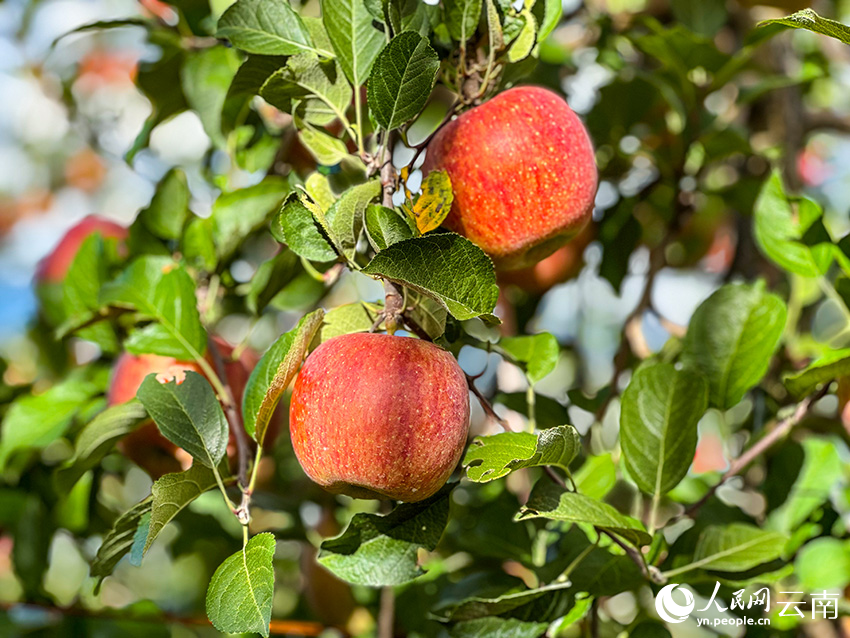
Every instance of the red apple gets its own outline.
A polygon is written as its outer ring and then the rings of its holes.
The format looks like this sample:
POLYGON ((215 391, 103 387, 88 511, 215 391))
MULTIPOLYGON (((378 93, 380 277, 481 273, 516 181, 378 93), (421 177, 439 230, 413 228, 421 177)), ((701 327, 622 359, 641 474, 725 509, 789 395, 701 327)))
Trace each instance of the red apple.
MULTIPOLYGON (((186 370, 204 374, 197 362, 179 361, 175 358, 151 354, 134 355, 124 352, 115 363, 107 396, 108 404, 114 405, 126 402, 134 398, 140 385, 149 374, 156 373, 159 381, 163 383, 176 379, 178 383, 184 379, 186 370)), ((143 425, 123 439, 119 444, 120 451, 153 476, 186 469, 192 460, 176 446, 161 435, 154 423, 150 422, 143 425)), ((251 372, 258 362, 257 354, 247 348, 236 361, 232 358, 233 348, 219 337, 212 337, 223 358, 226 378, 234 395, 234 400, 240 407, 244 389, 251 372)), ((270 430, 266 439, 270 442, 274 440, 275 433, 270 430)), ((271 427, 276 429, 277 419, 271 427)))
POLYGON ((561 97, 549 90, 537 87, 518 87, 504 92, 463 114, 440 130, 429 144, 423 170, 426 175, 433 170, 446 170, 451 178, 454 196, 453 206, 443 226, 467 237, 490 255, 499 270, 521 269, 537 263, 565 244, 585 226, 591 217, 598 177, 592 143, 582 122, 561 97))
POLYGON ((290 406, 290 435, 297 458, 310 478, 329 491, 359 498, 380 498, 416 502, 432 496, 447 480, 459 461, 466 442, 469 424, 469 396, 465 375, 452 355, 432 343, 408 337, 361 333, 338 336, 327 341, 310 354, 296 380, 290 406))
POLYGON ((126 228, 110 220, 97 216, 92 215, 86 217, 68 231, 52 251, 40 262, 36 274, 36 281, 40 283, 60 283, 65 277, 82 243, 92 234, 99 233, 105 238, 126 239, 128 232, 126 228))

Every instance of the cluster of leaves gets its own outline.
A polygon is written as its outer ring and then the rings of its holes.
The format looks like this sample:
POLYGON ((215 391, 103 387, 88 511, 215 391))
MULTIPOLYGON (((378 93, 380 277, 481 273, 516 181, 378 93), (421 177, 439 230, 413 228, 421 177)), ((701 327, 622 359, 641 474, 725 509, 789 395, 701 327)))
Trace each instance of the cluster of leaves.
MULTIPOLYGON (((599 61, 612 75, 587 122, 598 149, 601 179, 618 186, 619 200, 601 212, 599 274, 619 291, 638 246, 650 249, 644 296, 628 323, 652 316, 652 285, 662 267, 692 266, 701 254, 700 222, 716 226, 732 214, 767 261, 787 274, 775 291, 736 260, 728 273, 746 281, 722 285, 698 307, 685 330, 656 353, 640 355, 624 337, 611 381, 603 389, 569 388, 569 407, 536 391, 568 352, 550 333, 530 334, 528 322, 540 298, 508 289, 519 320, 519 336, 501 336, 495 311, 500 288, 490 259, 468 239, 439 229, 453 201, 449 175, 433 172, 414 188, 418 154, 441 123, 537 69, 538 82, 570 61, 546 61, 546 38, 561 20, 561 1, 447 0, 433 6, 414 0, 324 0, 318 18, 283 1, 237 0, 216 20, 192 3, 181 3, 177 27, 154 20, 132 20, 163 53, 138 73, 138 84, 154 108, 129 157, 147 146, 153 128, 185 109, 196 111, 211 142, 209 178, 222 189, 208 217, 196 216, 186 175, 178 168, 168 171, 130 229, 125 250, 95 234, 83 243, 62 285, 43 287, 41 322, 64 344, 79 338, 99 345, 101 358, 60 371, 50 388, 31 394, 5 387, 0 464, 10 484, 0 526, 22 511, 15 529, 15 566, 26 596, 39 600, 51 532, 61 526, 85 537, 89 530, 89 510, 117 442, 151 418, 162 435, 193 458, 192 468, 156 479, 149 497, 111 521, 90 570, 100 583, 126 555, 137 566, 165 527, 207 491, 218 490, 243 529, 243 548, 218 562, 207 591, 205 611, 222 632, 270 634, 275 582, 275 535, 248 533, 263 448, 269 448, 275 411, 308 351, 336 335, 402 327, 457 354, 465 347, 495 355, 524 372, 528 392, 494 397, 503 408, 526 415, 526 431, 476 437, 463 459, 464 475, 424 502, 399 505, 386 515, 359 510, 310 488, 297 472, 283 473, 279 493, 296 495, 279 507, 297 519, 303 502, 331 503, 346 529, 321 543, 318 562, 348 584, 396 590, 399 625, 412 635, 558 636, 580 622, 594 627, 601 601, 617 593, 658 586, 679 575, 701 593, 720 581, 724 594, 756 584, 798 583, 807 590, 850 584, 850 570, 826 584, 813 575, 825 562, 847 563, 844 522, 850 509, 833 487, 847 488, 839 451, 846 433, 830 421, 816 435, 789 446, 797 472, 784 472, 784 458, 769 459, 768 512, 756 514, 718 499, 716 490, 805 417, 810 406, 850 371, 845 332, 820 345, 806 331, 818 304, 832 304, 850 321, 850 244, 832 237, 816 201, 789 194, 740 121, 728 122, 705 101, 760 67, 756 57, 779 27, 756 28, 733 54, 699 33, 706 26, 677 3, 673 25, 648 18, 623 27, 596 15, 599 61), (282 311, 301 320, 269 346, 250 376, 239 406, 217 368, 216 324, 234 313, 259 319, 282 311), (130 403, 105 408, 108 364, 121 351, 162 355, 194 362, 204 375, 189 372, 181 384, 147 379, 130 403), (699 440, 698 425, 712 419, 748 435, 747 448, 725 474, 688 475, 699 440), (321 309, 338 282, 350 277, 377 279, 403 299, 399 310, 372 299, 321 309), (214 171, 216 152, 256 177, 254 185, 231 189, 230 173, 214 171), (233 472, 226 452, 230 435, 243 427, 252 442, 239 441, 239 455, 257 456, 233 472), (568 424, 567 407, 594 420, 589 436, 568 424), (618 423, 619 443, 601 444, 606 420, 618 423), (239 281, 234 265, 251 259, 256 267, 250 281, 239 281), (392 161, 396 148, 412 159, 396 173, 392 161), (299 150, 313 159, 297 164, 299 150)), ((760 84, 738 92, 741 109, 769 98, 771 88, 806 84, 812 75, 789 78, 762 73, 760 84)), ((846 39, 847 28, 807 12, 778 22, 846 39)), ((650 609, 640 609, 629 630, 662 633, 650 609)), ((302 524, 275 533, 304 540, 302 524)), ((369 590, 361 597, 374 609, 380 598, 369 590)), ((293 459, 281 441, 281 465, 293 459)))

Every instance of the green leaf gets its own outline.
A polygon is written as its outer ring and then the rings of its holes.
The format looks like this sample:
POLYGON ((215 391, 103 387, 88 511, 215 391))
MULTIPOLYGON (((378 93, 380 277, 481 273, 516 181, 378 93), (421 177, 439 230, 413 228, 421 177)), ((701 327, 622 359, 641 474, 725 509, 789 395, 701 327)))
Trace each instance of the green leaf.
POLYGON ((523 364, 529 381, 533 385, 544 378, 554 370, 557 364, 560 352, 557 340, 549 333, 539 333, 539 334, 515 337, 506 337, 501 339, 498 344, 499 348, 504 351, 516 362, 523 364))
POLYGON ((492 616, 461 622, 451 627, 448 632, 449 638, 538 638, 545 633, 548 623, 522 621, 514 618, 504 618, 492 616))
POLYGON ((543 5, 543 14, 537 34, 537 41, 542 42, 555 28, 559 23, 563 14, 563 4, 562 0, 539 0, 543 5))
POLYGON ((368 332, 372 327, 377 317, 377 312, 362 301, 335 307, 325 314, 321 329, 317 331, 310 346, 311 350, 333 337, 354 333, 368 332))
POLYGON ((157 321, 134 330, 124 344, 126 350, 135 354, 153 353, 185 360, 194 359, 206 349, 207 335, 200 321, 195 290, 195 283, 183 268, 176 268, 162 274, 153 291, 153 298, 148 300, 149 308, 137 304, 136 309, 157 321))
POLYGON ((152 502, 149 528, 142 552, 146 553, 163 528, 183 509, 202 494, 216 486, 216 478, 214 472, 204 465, 199 463, 193 464, 190 469, 182 472, 167 474, 156 480, 151 488, 152 502))
POLYGON ((821 276, 828 268, 831 262, 832 251, 814 251, 802 241, 806 232, 816 219, 814 215, 807 219, 797 219, 783 188, 781 178, 778 172, 774 172, 764 184, 754 207, 754 232, 760 250, 776 264, 787 271, 808 277, 821 276))
POLYGON ((262 445, 271 418, 282 394, 296 374, 311 342, 322 323, 324 312, 319 309, 305 316, 294 329, 280 336, 263 356, 252 372, 247 383, 243 397, 242 408, 245 429, 258 443, 262 445))
POLYGON ((708 383, 699 372, 688 369, 678 370, 670 363, 656 363, 638 367, 622 397, 620 416, 620 438, 623 456, 630 474, 640 489, 648 494, 663 495, 675 487, 687 473, 696 451, 698 423, 708 408, 708 383))
POLYGON ((292 252, 311 261, 324 262, 335 261, 338 256, 335 250, 323 233, 321 228, 314 218, 312 212, 295 196, 290 196, 272 222, 272 234, 280 241, 288 246, 292 252))
POLYGON ((796 574, 803 587, 808 591, 820 591, 834 589, 843 589, 850 581, 850 545, 845 541, 834 538, 819 538, 804 546, 798 553, 794 563, 796 574))
POLYGON ((536 43, 537 23, 533 14, 529 10, 524 10, 522 14, 524 21, 522 29, 513 42, 508 52, 508 62, 515 63, 521 61, 528 57, 531 53, 536 43))
POLYGON ((275 537, 270 533, 262 533, 251 538, 243 549, 226 559, 215 572, 208 588, 206 602, 207 615, 215 628, 224 633, 237 633, 256 632, 268 638, 273 601, 274 577, 273 561, 275 548, 275 537))
MULTIPOLYGON (((504 48, 505 43, 503 30, 498 11, 496 10, 495 0, 485 0, 485 8, 488 30, 489 47, 492 55, 495 56, 495 52, 499 51, 504 48)), ((554 1, 559 4, 559 19, 562 11, 560 4, 560 0, 546 0, 547 11, 550 3, 554 1)))
POLYGON ((835 441, 809 437, 802 442, 804 454, 803 464, 784 503, 769 513, 765 528, 789 534, 796 530, 819 508, 828 501, 835 486, 845 481, 843 464, 835 441))
POLYGON ((189 264, 207 272, 215 271, 218 261, 211 220, 196 217, 191 220, 182 239, 182 249, 184 257, 189 264))
POLYGON ((148 418, 147 412, 138 400, 134 399, 129 402, 109 407, 85 425, 78 435, 74 445, 74 455, 56 473, 56 484, 59 491, 65 493, 89 470, 97 465, 113 448, 116 442, 133 431, 148 418))
POLYGON ((638 546, 651 543, 651 537, 640 522, 628 516, 621 514, 610 505, 581 494, 564 490, 544 477, 533 489, 528 501, 517 516, 517 520, 524 520, 534 518, 541 518, 578 523, 587 523, 619 535, 638 546))
POLYGON ((446 171, 431 171, 423 181, 420 195, 413 205, 411 210, 420 234, 424 234, 438 228, 450 212, 453 199, 451 179, 446 171))
POLYGON ((463 44, 467 42, 476 31, 482 12, 482 0, 445 0, 444 4, 446 13, 445 20, 446 25, 452 38, 463 44))
POLYGON ((368 84, 368 103, 372 114, 380 126, 386 130, 391 130, 412 119, 420 112, 427 102, 436 79, 440 64, 438 55, 431 47, 427 39, 417 33, 409 31, 395 36, 381 52, 372 70, 368 84))
POLYGON ((370 242, 376 253, 396 243, 413 237, 413 233, 410 227, 403 217, 396 210, 380 205, 369 205, 365 213, 365 227, 370 242))
POLYGON ((437 300, 457 319, 464 320, 480 316, 490 321, 498 321, 492 314, 499 294, 492 262, 483 251, 467 239, 452 233, 428 235, 399 242, 379 252, 363 270, 365 274, 380 276, 414 289, 437 300))
POLYGON ((171 442, 187 451, 192 457, 209 468, 216 468, 225 454, 228 441, 228 424, 214 391, 205 378, 193 371, 186 371, 185 378, 180 384, 175 381, 160 384, 155 373, 148 375, 137 392, 137 396, 153 419, 161 433, 171 442))
POLYGON ((190 107, 197 112, 205 131, 215 146, 221 149, 226 149, 226 141, 222 131, 222 113, 231 83, 239 67, 240 57, 234 49, 218 46, 197 51, 186 60, 181 73, 183 90, 190 107))
POLYGON ((596 456, 588 456, 583 465, 572 475, 577 491, 591 498, 602 500, 613 488, 617 482, 616 467, 610 453, 596 456))
POLYGON ((187 272, 167 257, 147 256, 136 260, 115 280, 105 285, 100 292, 100 304, 134 309, 144 318, 152 319, 156 322, 140 329, 136 329, 125 343, 125 347, 133 353, 151 353, 191 360, 202 354, 206 350, 207 335, 200 322, 195 294, 195 284, 187 272))
POLYGON ((107 279, 107 260, 104 240, 98 232, 84 239, 73 259, 62 284, 62 306, 64 313, 64 322, 57 331, 58 336, 62 337, 94 317, 99 308, 98 297, 101 287, 107 279))
POLYGON ((796 29, 803 29, 834 38, 845 44, 850 44, 850 27, 839 22, 821 16, 811 9, 805 9, 783 18, 766 20, 759 23, 759 27, 770 25, 779 25, 796 29))
POLYGON ((374 20, 362 0, 321 0, 322 19, 341 66, 347 78, 355 88, 362 86, 368 77, 373 65, 385 42, 385 35, 373 25, 374 20))
POLYGON ((571 607, 573 603, 573 596, 570 582, 561 582, 538 588, 516 592, 512 591, 496 597, 473 596, 458 602, 452 602, 436 610, 435 614, 442 620, 451 622, 468 621, 487 617, 512 615, 527 619, 530 615, 536 620, 544 620, 541 614, 530 613, 532 606, 538 609, 546 609, 549 615, 556 614, 561 616, 566 607, 571 607))
POLYGON ((150 514, 152 499, 149 497, 136 505, 118 518, 111 529, 106 535, 91 566, 90 574, 98 580, 97 589, 105 577, 111 574, 118 563, 133 547, 137 533, 150 514))
POLYGON ((71 424, 74 417, 91 398, 103 391, 99 384, 85 376, 86 372, 79 372, 37 395, 26 395, 19 398, 10 405, 5 413, 0 430, 0 469, 4 468, 11 454, 19 450, 30 449, 42 449, 63 435, 71 424))
POLYGON ((286 65, 287 60, 285 56, 250 55, 241 65, 233 78, 228 91, 228 99, 234 96, 243 94, 252 95, 258 95, 261 87, 271 75, 286 65))
POLYGON ((538 434, 527 432, 507 432, 489 436, 475 437, 463 460, 463 465, 467 467, 467 477, 474 482, 488 482, 502 477, 517 469, 542 466, 557 466, 569 472, 569 465, 581 449, 580 436, 574 427, 569 424, 544 430, 538 434))
POLYGON ((292 250, 283 250, 270 259, 260 264, 250 282, 250 289, 246 298, 246 304, 249 310, 255 314, 261 313, 270 302, 282 289, 296 278, 303 270, 298 256, 292 250))
POLYGON ((227 39, 236 47, 248 53, 267 55, 279 55, 284 56, 310 52, 330 57, 332 52, 318 50, 314 47, 310 34, 297 12, 291 8, 288 0, 278 0, 271 2, 264 0, 238 0, 220 17, 216 37, 227 39))
POLYGON ((338 61, 321 62, 316 56, 306 54, 291 57, 284 68, 279 70, 269 77, 260 89, 260 95, 271 104, 287 112, 293 111, 291 100, 298 100, 298 105, 294 112, 302 119, 319 126, 325 126, 337 119, 347 123, 345 112, 352 100, 352 90, 341 71, 338 61))
POLYGON ((168 171, 158 184, 153 197, 149 205, 139 213, 135 223, 141 223, 155 236, 162 239, 177 240, 182 236, 183 227, 190 214, 189 207, 190 195, 186 175, 182 170, 175 168, 168 171))
POLYGON ((388 20, 392 28, 393 33, 397 34, 406 31, 416 32, 425 37, 429 36, 431 29, 431 22, 428 13, 430 8, 420 0, 385 0, 384 4, 388 20))
POLYGON ((763 283, 753 285, 741 284, 725 285, 714 293, 697 308, 690 322, 681 359, 683 363, 703 373, 709 382, 711 404, 721 409, 727 409, 737 404, 750 389, 758 383, 767 371, 771 357, 777 348, 783 332, 787 314, 785 305, 779 297, 765 291, 763 283))
POLYGON ((350 583, 375 587, 398 585, 413 580, 425 572, 418 566, 417 554, 420 547, 432 552, 436 547, 448 521, 450 494, 456 484, 448 484, 433 496, 421 502, 401 504, 386 516, 363 513, 356 514, 345 531, 338 537, 324 541, 318 558, 319 562, 340 578, 350 583))
POLYGON ((722 571, 741 572, 774 560, 780 557, 787 541, 787 537, 776 532, 765 531, 751 525, 742 523, 733 523, 726 526, 713 525, 706 528, 698 539, 693 558, 688 570, 698 568, 722 571))
POLYGON ((272 176, 255 185, 221 194, 213 205, 211 217, 212 231, 219 257, 223 258, 232 254, 243 242, 246 237, 266 223, 272 214, 278 210, 282 202, 292 189, 286 180, 272 176))
POLYGON ((346 256, 349 260, 353 260, 356 252, 356 247, 363 228, 363 217, 368 204, 381 194, 381 187, 380 180, 374 179, 366 183, 350 187, 334 203, 326 213, 326 219, 331 233, 331 237, 340 253, 346 256))
POLYGON ((321 166, 335 166, 349 155, 348 150, 344 142, 338 138, 330 135, 322 130, 316 128, 307 123, 301 123, 298 134, 300 140, 303 145, 317 161, 321 166))
POLYGON ((828 352, 801 371, 786 375, 783 379, 785 386, 794 397, 800 399, 813 392, 818 386, 832 381, 837 378, 850 375, 850 349, 841 349, 828 352))
POLYGON ((429 336, 432 340, 436 340, 444 334, 446 327, 447 314, 446 310, 439 302, 432 298, 412 291, 408 291, 408 299, 409 303, 408 308, 411 319, 417 323, 429 336))

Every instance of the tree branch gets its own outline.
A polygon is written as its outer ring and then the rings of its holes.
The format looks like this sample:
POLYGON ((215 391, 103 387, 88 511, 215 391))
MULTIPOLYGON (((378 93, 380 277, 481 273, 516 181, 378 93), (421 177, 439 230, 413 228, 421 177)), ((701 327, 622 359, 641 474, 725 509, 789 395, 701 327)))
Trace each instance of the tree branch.
POLYGON ((465 374, 467 381, 470 390, 478 400, 486 415, 496 421, 505 431, 510 432, 511 430, 506 421, 496 413, 492 405, 488 400, 475 385, 473 377, 467 374, 465 374))
POLYGON ((830 383, 826 383, 822 388, 799 403, 792 414, 778 422, 774 428, 738 457, 732 460, 729 467, 719 480, 701 499, 690 506, 681 514, 672 520, 678 520, 684 517, 692 518, 698 511, 716 492, 726 481, 742 472, 752 462, 786 435, 804 419, 812 405, 828 393, 830 383))

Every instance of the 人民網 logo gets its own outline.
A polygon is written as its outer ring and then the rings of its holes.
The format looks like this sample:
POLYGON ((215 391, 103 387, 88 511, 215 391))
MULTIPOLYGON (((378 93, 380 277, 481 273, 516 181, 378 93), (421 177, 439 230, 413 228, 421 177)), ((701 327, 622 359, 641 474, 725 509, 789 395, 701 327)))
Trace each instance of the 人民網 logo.
POLYGON ((657 594, 655 604, 657 612, 662 619, 669 623, 679 623, 684 622, 695 607, 694 597, 690 591, 676 584, 669 584, 662 588, 657 594), (685 598, 685 604, 681 605, 674 600, 673 595, 677 588, 685 598))

